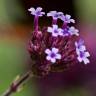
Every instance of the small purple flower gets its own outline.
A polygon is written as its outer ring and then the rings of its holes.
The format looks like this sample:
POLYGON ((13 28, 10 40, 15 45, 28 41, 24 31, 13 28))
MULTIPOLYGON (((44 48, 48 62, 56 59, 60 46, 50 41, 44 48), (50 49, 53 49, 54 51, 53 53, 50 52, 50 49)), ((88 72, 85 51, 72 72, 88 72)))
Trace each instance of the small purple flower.
POLYGON ((42 8, 41 7, 37 7, 35 10, 32 6, 30 9, 27 10, 30 11, 32 15, 38 16, 42 17, 41 16, 45 15, 45 12, 41 12, 42 10, 42 8))
POLYGON ((85 64, 90 63, 89 59, 87 58, 90 56, 89 52, 83 51, 79 51, 77 50, 76 52, 78 56, 77 58, 79 62, 84 62, 85 64))
POLYGON ((63 14, 62 12, 53 11, 49 11, 51 12, 47 13, 48 18, 50 16, 52 16, 53 19, 57 19, 61 17, 60 16, 64 15, 63 14))
POLYGON ((56 59, 61 59, 61 54, 58 53, 59 50, 56 48, 52 48, 52 50, 48 49, 45 50, 45 52, 47 55, 46 60, 51 61, 53 63, 57 62, 56 61, 56 59))
POLYGON ((78 34, 79 30, 75 29, 75 27, 70 27, 68 28, 63 28, 61 32, 60 30, 60 36, 65 36, 63 37, 67 36, 72 35, 70 36, 74 35, 79 36, 79 32, 78 34))
POLYGON ((75 42, 76 50, 83 51, 87 50, 86 49, 86 46, 84 44, 84 40, 81 39, 77 42, 75 42))
POLYGON ((88 60, 90 59, 86 58, 90 56, 89 52, 86 51, 86 48, 84 44, 84 41, 80 39, 78 42, 75 42, 76 50, 77 55, 78 57, 77 58, 79 62, 83 62, 82 61, 86 64, 91 62, 88 60))
POLYGON ((70 18, 72 17, 71 16, 67 14, 65 15, 63 15, 59 18, 63 21, 65 22, 63 23, 75 23, 75 20, 70 18))
POLYGON ((68 28, 65 28, 60 31, 59 35, 65 37, 65 36, 69 36, 68 28))
POLYGON ((78 34, 79 30, 78 29, 74 29, 76 28, 72 26, 73 27, 70 27, 68 31, 70 35, 74 35, 79 36, 79 32, 78 34))
POLYGON ((52 36, 55 37, 59 36, 60 32, 61 34, 62 29, 57 27, 59 26, 57 25, 53 25, 53 27, 48 27, 47 31, 50 33, 52 33, 52 36))

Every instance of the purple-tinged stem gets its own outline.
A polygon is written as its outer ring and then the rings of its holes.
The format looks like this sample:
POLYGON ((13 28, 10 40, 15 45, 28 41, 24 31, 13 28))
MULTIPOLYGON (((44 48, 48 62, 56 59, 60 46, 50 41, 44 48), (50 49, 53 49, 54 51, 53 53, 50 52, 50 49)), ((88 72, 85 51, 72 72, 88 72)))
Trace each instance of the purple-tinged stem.
POLYGON ((34 29, 37 33, 38 29, 38 21, 39 17, 37 16, 35 16, 34 21, 34 29))
POLYGON ((53 19, 52 24, 52 25, 56 25, 57 23, 57 19, 53 19))
POLYGON ((32 73, 33 72, 29 71, 28 72, 23 75, 25 76, 23 76, 16 81, 13 81, 9 88, 6 90, 2 96, 10 96, 14 93, 16 93, 19 89, 21 85, 22 87, 22 83, 23 85, 25 81, 32 77, 32 73))
POLYGON ((63 22, 62 29, 65 29, 67 27, 67 23, 63 22))

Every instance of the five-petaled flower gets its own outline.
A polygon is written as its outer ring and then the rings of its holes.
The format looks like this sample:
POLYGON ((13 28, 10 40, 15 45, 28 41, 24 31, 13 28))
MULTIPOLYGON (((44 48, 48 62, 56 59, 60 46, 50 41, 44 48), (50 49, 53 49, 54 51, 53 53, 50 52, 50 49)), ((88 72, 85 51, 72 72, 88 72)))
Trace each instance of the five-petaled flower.
POLYGON ((37 7, 35 10, 32 6, 30 9, 27 10, 30 11, 32 15, 38 16, 42 17, 41 16, 45 15, 45 12, 42 12, 42 8, 41 7, 37 7))
POLYGON ((50 33, 52 33, 52 36, 55 37, 59 36, 61 32, 62 31, 64 31, 60 28, 58 28, 58 25, 53 25, 53 27, 48 27, 47 31, 50 33))
POLYGON ((59 18, 65 23, 75 23, 75 20, 73 19, 71 19, 71 15, 65 14, 67 15, 63 15, 59 18))
POLYGON ((61 17, 63 14, 62 12, 53 11, 49 11, 51 12, 47 13, 48 18, 50 16, 52 16, 53 19, 57 19, 61 17))
POLYGON ((45 50, 46 55, 47 53, 46 60, 53 62, 51 63, 54 63, 56 62, 56 59, 61 59, 61 54, 57 53, 59 52, 58 48, 54 48, 56 47, 52 48, 52 50, 48 49, 45 50))
POLYGON ((89 52, 83 51, 81 51, 77 50, 76 52, 78 56, 77 58, 79 62, 83 62, 82 61, 86 64, 91 62, 89 60, 88 57, 90 56, 89 52))

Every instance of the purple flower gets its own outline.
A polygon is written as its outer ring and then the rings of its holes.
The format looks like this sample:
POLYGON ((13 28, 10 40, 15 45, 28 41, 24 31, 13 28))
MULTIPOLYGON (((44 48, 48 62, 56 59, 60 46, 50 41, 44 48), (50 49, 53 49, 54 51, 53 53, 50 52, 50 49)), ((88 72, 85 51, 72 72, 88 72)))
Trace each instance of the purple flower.
POLYGON ((70 27, 68 31, 70 35, 74 35, 79 36, 79 32, 78 34, 79 30, 78 29, 74 29, 76 28, 72 26, 73 27, 70 27))
POLYGON ((78 42, 75 42, 76 50, 83 51, 87 50, 86 49, 86 45, 85 47, 84 42, 81 38, 78 42))
POLYGON ((79 30, 75 29, 75 27, 71 26, 73 27, 63 28, 60 32, 60 36, 65 36, 63 37, 67 36, 72 35, 70 36, 74 35, 79 36, 79 32, 78 34, 79 30))
POLYGON ((47 49, 46 48, 45 52, 47 55, 46 60, 51 61, 53 63, 57 62, 56 61, 56 59, 61 59, 61 55, 57 52, 60 51, 58 49, 54 47, 54 48, 51 49, 53 50, 47 49))
POLYGON ((90 56, 89 52, 82 51, 78 51, 78 49, 76 52, 78 56, 77 58, 79 62, 84 62, 85 64, 90 63, 89 59, 87 58, 90 56))
POLYGON ((85 48, 84 41, 82 40, 77 41, 79 42, 75 42, 76 50, 77 55, 78 57, 77 58, 79 62, 83 62, 82 61, 86 64, 91 62, 88 60, 90 59, 86 58, 90 56, 89 52, 86 51, 86 46, 85 48))
POLYGON ((72 17, 71 16, 67 14, 65 15, 63 15, 59 18, 63 21, 65 22, 63 23, 75 23, 75 20, 70 18, 72 17))
POLYGON ((53 11, 49 11, 51 12, 47 13, 48 18, 50 16, 54 17, 53 18, 53 19, 57 19, 61 17, 63 14, 62 12, 53 11))
POLYGON ((27 10, 30 11, 32 15, 38 16, 42 17, 41 16, 45 15, 45 12, 41 12, 42 10, 42 8, 41 7, 37 7, 35 10, 32 6, 30 9, 27 10))
POLYGON ((68 28, 65 28, 60 31, 59 35, 65 37, 65 36, 69 36, 68 28))
POLYGON ((58 25, 53 25, 53 27, 48 27, 47 31, 50 33, 52 33, 52 36, 55 37, 59 36, 62 30, 61 28, 58 28, 58 25))

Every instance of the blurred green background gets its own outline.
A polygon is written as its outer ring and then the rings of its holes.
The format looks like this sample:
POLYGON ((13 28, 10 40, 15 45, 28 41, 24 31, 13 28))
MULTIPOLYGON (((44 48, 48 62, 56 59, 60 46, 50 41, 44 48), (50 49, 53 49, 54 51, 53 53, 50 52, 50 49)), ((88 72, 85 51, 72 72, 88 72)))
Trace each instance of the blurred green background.
MULTIPOLYGON (((21 92, 11 95, 14 96, 96 96, 96 91, 95 93, 96 87, 96 82, 95 84, 96 78, 96 68, 95 64, 96 48, 96 27, 95 29, 96 23, 96 8, 95 3, 96 5, 96 0, 56 0, 58 1, 50 0, 52 1, 44 0, 0 0, 0 94, 1 94, 5 91, 13 80, 14 80, 17 75, 25 73, 28 67, 29 61, 30 63, 30 58, 28 53, 27 50, 27 45, 33 26, 32 27, 33 22, 33 18, 26 10, 32 6, 37 7, 35 6, 40 6, 44 8, 47 12, 50 10, 57 10, 62 11, 65 13, 71 14, 77 20, 76 27, 77 25, 81 32, 81 36, 85 39, 86 44, 92 55, 91 60, 92 58, 92 64, 89 64, 85 69, 80 66, 72 69, 74 70, 72 71, 63 73, 58 75, 58 74, 46 77, 42 79, 33 79, 28 82, 29 83, 24 86, 24 88, 21 92), (55 79, 57 78, 61 79, 59 80, 55 79), (56 86, 54 88, 54 85, 58 85, 56 86), (51 83, 54 82, 56 83, 51 83), (65 83, 67 82, 68 84, 65 83)), ((41 20, 41 25, 45 24, 44 20, 41 20)))

